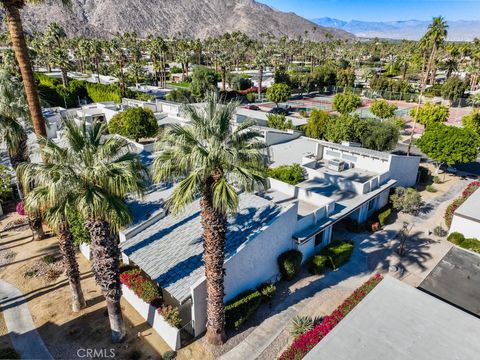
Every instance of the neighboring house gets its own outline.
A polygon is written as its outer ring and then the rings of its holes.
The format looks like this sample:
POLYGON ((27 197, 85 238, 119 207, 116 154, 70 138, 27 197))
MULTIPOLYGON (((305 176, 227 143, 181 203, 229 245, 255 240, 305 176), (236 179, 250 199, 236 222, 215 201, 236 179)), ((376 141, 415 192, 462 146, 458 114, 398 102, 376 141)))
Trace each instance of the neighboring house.
MULTIPOLYGON (((235 123, 239 124, 243 122, 248 119, 251 119, 255 121, 257 125, 264 127, 268 126, 267 125, 268 117, 270 114, 267 110, 271 110, 271 107, 266 107, 266 111, 257 110, 253 110, 243 107, 238 107, 235 118, 235 123)), ((286 116, 287 120, 291 120, 294 127, 302 126, 307 124, 308 119, 302 117, 286 116)), ((262 108, 262 104, 258 104, 259 107, 262 108)))
POLYGON ((348 219, 357 223, 363 223, 372 215, 387 204, 390 189, 396 185, 411 186, 416 182, 420 158, 394 155, 353 146, 343 145, 301 137, 300 138, 270 146, 268 152, 273 167, 284 165, 301 164, 306 174, 306 180, 296 185, 290 185, 274 179, 269 179, 270 188, 262 195, 278 204, 298 203, 298 217, 293 236, 305 260, 312 256, 321 248, 330 242, 336 224, 348 219))
POLYGON ((121 111, 120 107, 116 103, 112 101, 110 102, 102 102, 85 105, 78 109, 74 109, 67 111, 71 114, 79 121, 84 121, 88 124, 92 124, 96 122, 104 122, 108 123, 113 117, 115 115, 121 111))
POLYGON ((46 125, 47 135, 48 138, 53 139, 58 137, 57 131, 61 128, 61 121, 63 117, 66 112, 66 109, 62 107, 52 107, 50 108, 43 108, 42 111, 43 116, 46 121, 46 125))
POLYGON ((473 238, 480 239, 480 189, 477 189, 462 205, 458 207, 454 214, 451 225, 450 229, 450 233, 457 232, 461 233, 467 238, 473 238))
MULTIPOLYGON (((203 264, 203 242, 199 200, 191 204, 178 217, 167 213, 161 208, 151 207, 146 211, 152 215, 147 219, 122 232, 121 241, 121 249, 124 255, 124 261, 133 263, 141 268, 162 288, 164 301, 178 307, 182 316, 182 327, 196 337, 206 330, 206 283, 203 264)), ((293 248, 292 236, 297 214, 296 205, 281 206, 253 194, 241 193, 240 197, 239 210, 236 216, 228 220, 228 229, 225 250, 225 300, 227 301, 242 292, 255 287, 264 282, 277 281, 279 276, 277 257, 283 252, 293 248)), ((166 192, 158 191, 155 196, 156 200, 168 198, 172 188, 165 188, 166 192)))
POLYGON ((346 360, 388 359, 393 360, 419 359, 426 360, 478 359, 480 352, 480 343, 477 338, 480 331, 480 320, 438 299, 393 278, 386 277, 303 358, 307 360, 327 359, 346 360))
POLYGON ((450 250, 434 268, 419 286, 419 289, 475 316, 480 317, 480 254, 479 254, 454 246, 450 250))
POLYGON ((123 109, 128 108, 135 107, 139 107, 145 109, 150 109, 150 110, 155 113, 159 111, 158 110, 156 102, 152 101, 148 101, 138 100, 134 99, 122 98, 122 103, 121 105, 123 109))

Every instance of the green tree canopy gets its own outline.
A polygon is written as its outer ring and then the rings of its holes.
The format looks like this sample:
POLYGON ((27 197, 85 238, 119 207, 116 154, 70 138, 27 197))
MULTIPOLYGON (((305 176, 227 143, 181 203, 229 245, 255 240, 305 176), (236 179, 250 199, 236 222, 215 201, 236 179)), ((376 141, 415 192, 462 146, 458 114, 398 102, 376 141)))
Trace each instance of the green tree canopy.
POLYGON ((135 107, 126 110, 115 115, 110 121, 108 125, 108 129, 110 133, 124 136, 130 139, 138 141, 139 139, 144 138, 155 137, 159 129, 157 121, 152 110, 135 107))
POLYGON ((336 85, 340 87, 353 87, 356 78, 354 70, 352 68, 348 68, 346 69, 339 69, 336 74, 336 85))
POLYGON ((305 133, 307 137, 318 139, 324 139, 327 131, 328 125, 330 121, 330 117, 327 112, 319 109, 314 108, 311 112, 310 117, 305 127, 305 133))
POLYGON ((342 115, 346 115, 351 113, 363 104, 362 103, 360 97, 350 92, 346 92, 344 93, 340 93, 335 96, 332 103, 333 109, 337 111, 342 115))
POLYGON ((284 131, 289 130, 294 128, 291 120, 286 118, 284 115, 278 114, 269 114, 267 118, 267 125, 268 127, 284 131))
POLYGON ((374 100, 370 107, 370 111, 377 117, 383 120, 386 119, 391 118, 395 115, 395 111, 398 109, 397 105, 388 103, 386 100, 381 99, 379 100, 374 100))
POLYGON ((288 101, 291 95, 291 91, 289 86, 287 84, 277 83, 269 87, 267 91, 267 99, 270 101, 275 103, 278 108, 279 103, 288 101))
POLYGON ((459 99, 463 96, 465 92, 468 87, 467 83, 461 79, 457 76, 452 76, 446 80, 442 87, 441 93, 443 98, 447 99, 453 102, 459 99))
POLYGON ((422 152, 426 154, 431 159, 437 162, 437 172, 442 164, 446 164, 450 166, 475 161, 478 155, 478 149, 480 146, 480 140, 479 136, 470 130, 442 124, 433 124, 427 128, 422 136, 416 142, 416 144, 422 152))
POLYGON ((462 124, 465 128, 470 130, 474 132, 478 135, 480 136, 480 110, 475 110, 470 113, 462 118, 462 124))
POLYGON ((393 206, 396 210, 413 215, 417 214, 423 205, 423 202, 421 196, 415 189, 411 188, 406 189, 402 187, 396 187, 394 194, 392 194, 390 198, 393 206))
POLYGON ((214 70, 208 68, 204 66, 198 66, 193 69, 192 76, 192 81, 191 85, 192 95, 198 98, 203 99, 207 93, 217 89, 217 75, 214 70))
POLYGON ((449 113, 449 107, 442 105, 437 105, 428 103, 418 108, 418 115, 417 115, 417 108, 412 109, 410 112, 410 116, 413 117, 417 116, 417 121, 421 124, 428 126, 435 123, 444 123, 448 119, 449 113))

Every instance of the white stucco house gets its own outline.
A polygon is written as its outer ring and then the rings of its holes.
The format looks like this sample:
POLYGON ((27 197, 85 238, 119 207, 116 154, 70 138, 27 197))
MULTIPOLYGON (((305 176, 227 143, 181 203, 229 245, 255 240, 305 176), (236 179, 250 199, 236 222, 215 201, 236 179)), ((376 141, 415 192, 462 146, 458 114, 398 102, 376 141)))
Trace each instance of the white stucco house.
POLYGON ((456 232, 463 234, 467 238, 473 238, 480 239, 480 189, 477 189, 462 205, 458 207, 454 214, 449 232, 451 233, 456 232))

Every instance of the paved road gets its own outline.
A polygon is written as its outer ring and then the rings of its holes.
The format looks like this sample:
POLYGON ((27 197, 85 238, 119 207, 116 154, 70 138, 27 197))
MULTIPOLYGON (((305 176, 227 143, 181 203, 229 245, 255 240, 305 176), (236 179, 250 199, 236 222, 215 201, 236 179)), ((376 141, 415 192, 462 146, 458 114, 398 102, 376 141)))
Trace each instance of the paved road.
POLYGON ((54 360, 40 336, 34 324, 25 299, 22 294, 17 288, 5 281, 0 280, 0 304, 13 346, 22 359, 37 359, 54 360))

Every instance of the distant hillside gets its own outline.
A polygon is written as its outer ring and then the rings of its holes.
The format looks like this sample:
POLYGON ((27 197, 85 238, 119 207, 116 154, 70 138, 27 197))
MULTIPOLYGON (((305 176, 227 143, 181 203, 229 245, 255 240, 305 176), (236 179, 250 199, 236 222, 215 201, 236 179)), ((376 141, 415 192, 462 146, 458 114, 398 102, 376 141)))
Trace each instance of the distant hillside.
POLYGON ((181 36, 196 38, 203 38, 233 31, 241 31, 252 36, 258 36, 262 33, 269 33, 276 36, 285 35, 292 37, 303 36, 307 30, 310 37, 319 40, 325 39, 325 34, 330 33, 338 38, 354 37, 343 30, 323 28, 293 13, 286 13, 275 10, 270 7, 252 0, 71 0, 72 4, 70 9, 63 8, 51 0, 46 0, 45 4, 33 6, 27 5, 22 14, 27 31, 44 30, 50 22, 57 21, 64 26, 69 35, 92 35, 107 36, 120 32, 135 32, 142 37, 152 34, 166 37, 181 36), (311 31, 316 27, 317 31, 311 31))
MULTIPOLYGON (((370 22, 354 20, 348 22, 327 17, 311 20, 321 26, 331 27, 349 32, 359 37, 374 38, 372 37, 399 39, 419 40, 427 30, 430 21, 411 20, 403 21, 379 22, 370 22)), ((476 37, 480 37, 480 20, 470 21, 461 20, 457 21, 448 21, 449 27, 448 39, 452 41, 471 41, 476 37)))

